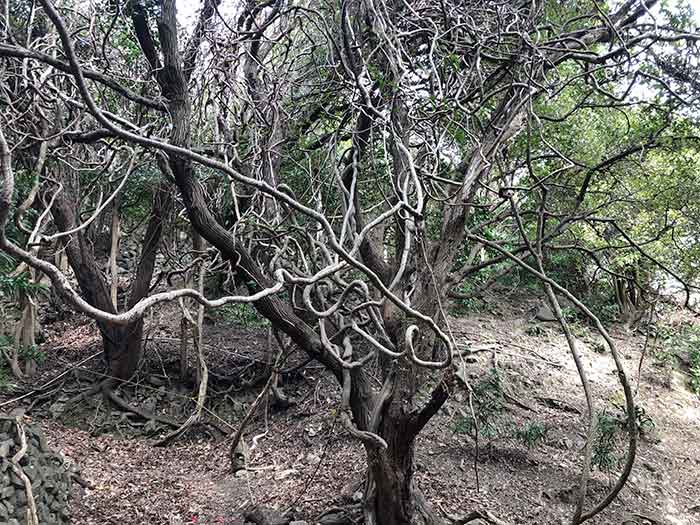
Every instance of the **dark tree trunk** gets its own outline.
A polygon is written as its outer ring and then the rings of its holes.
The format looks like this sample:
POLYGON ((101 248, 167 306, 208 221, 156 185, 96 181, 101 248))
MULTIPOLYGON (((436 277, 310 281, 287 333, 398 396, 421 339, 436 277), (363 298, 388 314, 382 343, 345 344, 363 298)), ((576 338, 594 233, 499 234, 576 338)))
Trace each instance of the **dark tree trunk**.
POLYGON ((374 449, 368 452, 368 481, 367 506, 374 515, 377 525, 395 525, 411 523, 414 513, 414 501, 412 487, 412 480, 414 469, 414 438, 406 433, 405 425, 398 421, 394 421, 390 418, 385 418, 382 435, 389 445, 385 450, 374 449))
MULTIPOLYGON (((68 262, 76 277, 83 297, 92 305, 110 313, 116 313, 116 309, 111 299, 110 288, 103 273, 98 266, 93 246, 86 236, 83 229, 71 235, 71 241, 64 244, 68 262)), ((143 350, 143 320, 141 319, 125 326, 117 326, 102 322, 97 322, 103 341, 104 355, 112 380, 127 380, 136 372, 143 350)), ((128 304, 129 309, 148 294, 154 270, 156 257, 165 219, 172 205, 172 199, 167 182, 163 179, 154 196, 153 206, 143 243, 135 279, 132 284, 128 304)), ((63 196, 57 198, 53 211, 54 219, 59 230, 66 231, 73 229, 77 224, 74 210, 78 209, 76 202, 63 196)))
POLYGON ((102 336, 105 360, 109 368, 109 374, 113 379, 128 380, 136 371, 143 352, 142 338, 143 334, 143 320, 139 320, 131 324, 124 326, 110 327, 99 324, 100 331, 102 336))

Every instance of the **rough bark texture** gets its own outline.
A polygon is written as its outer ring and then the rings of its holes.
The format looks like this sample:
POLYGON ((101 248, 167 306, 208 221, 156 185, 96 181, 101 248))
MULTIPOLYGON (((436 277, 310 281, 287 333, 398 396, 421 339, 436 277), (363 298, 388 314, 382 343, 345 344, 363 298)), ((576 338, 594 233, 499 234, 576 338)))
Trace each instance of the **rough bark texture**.
MULTIPOLYGON (((66 243, 66 252, 69 263, 76 277, 83 297, 92 305, 110 313, 116 313, 116 308, 112 301, 110 286, 97 264, 94 249, 83 229, 71 235, 71 241, 66 243)), ((105 360, 109 368, 109 374, 113 379, 122 380, 130 378, 136 371, 142 355, 143 319, 125 326, 117 326, 98 321, 98 327, 102 336, 105 360)), ((145 235, 138 267, 129 298, 128 307, 130 308, 148 294, 155 266, 155 261, 165 219, 172 205, 172 199, 166 182, 162 182, 156 192, 151 215, 145 235)), ((77 223, 74 213, 77 206, 70 197, 62 196, 57 199, 53 211, 53 216, 59 230, 66 231, 73 229, 77 223)))

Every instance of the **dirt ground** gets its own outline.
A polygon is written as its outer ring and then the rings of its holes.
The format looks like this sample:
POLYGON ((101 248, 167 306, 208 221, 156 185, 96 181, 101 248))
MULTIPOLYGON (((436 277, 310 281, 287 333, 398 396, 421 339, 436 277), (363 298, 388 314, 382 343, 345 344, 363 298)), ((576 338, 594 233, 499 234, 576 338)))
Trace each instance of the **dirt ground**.
MULTIPOLYGON (((97 423, 100 406, 72 422, 51 417, 51 404, 32 413, 57 451, 79 466, 86 486, 76 486, 72 505, 73 523, 88 525, 128 524, 242 523, 241 510, 252 503, 292 511, 295 518, 314 522, 319 513, 354 497, 348 487, 362 476, 365 467, 362 449, 347 433, 337 419, 338 391, 332 379, 313 363, 285 386, 285 392, 294 402, 288 410, 262 410, 245 433, 251 449, 249 471, 228 472, 227 445, 200 434, 165 448, 153 446, 154 438, 130 438, 134 426, 128 418, 108 432, 97 423)), ((522 428, 532 423, 547 429, 546 436, 530 449, 509 435, 481 440, 478 459, 474 442, 467 434, 455 431, 469 410, 466 391, 456 392, 420 437, 417 449, 416 482, 436 508, 453 515, 484 508, 509 524, 568 524, 585 441, 585 404, 578 376, 561 332, 555 325, 531 323, 532 300, 492 304, 489 312, 456 316, 451 325, 459 341, 480 350, 464 362, 468 379, 475 385, 495 366, 506 394, 506 411, 498 417, 505 427, 522 428)), ((684 374, 659 366, 652 355, 645 355, 636 399, 654 424, 641 441, 633 474, 620 496, 607 510, 589 522, 597 524, 700 525, 700 457, 697 446, 700 431, 700 399, 688 390, 684 374)), ((267 330, 219 323, 205 329, 205 342, 212 368, 234 366, 243 375, 267 347, 267 330)), ((71 319, 51 325, 46 343, 47 363, 37 384, 100 350, 92 323, 71 319)), ((622 399, 610 354, 596 352, 595 335, 581 327, 577 334, 581 352, 600 410, 622 399)), ((176 353, 176 336, 167 313, 149 320, 148 362, 168 363, 176 353)), ((617 327, 611 332, 624 358, 627 371, 637 389, 637 369, 646 337, 617 327)), ((260 388, 245 392, 230 391, 228 398, 240 404, 239 409, 219 413, 222 425, 235 427, 241 413, 260 388)), ((587 505, 602 498, 614 476, 594 470, 587 505)), ((98 358, 88 361, 76 377, 85 381, 99 369, 98 358)), ((162 399, 165 389, 144 381, 138 388, 158 391, 162 399)))

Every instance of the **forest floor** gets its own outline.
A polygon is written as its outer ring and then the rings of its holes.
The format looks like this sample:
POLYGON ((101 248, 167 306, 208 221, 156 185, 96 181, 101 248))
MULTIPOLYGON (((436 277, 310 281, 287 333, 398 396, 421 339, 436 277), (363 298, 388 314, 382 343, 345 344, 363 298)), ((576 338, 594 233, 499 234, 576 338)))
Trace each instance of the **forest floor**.
MULTIPOLYGON (((168 447, 153 447, 154 439, 141 436, 149 426, 110 408, 98 397, 71 417, 60 413, 61 405, 55 398, 33 408, 30 415, 42 426, 53 447, 80 469, 86 487, 76 485, 72 506, 73 522, 80 525, 143 524, 242 524, 241 509, 254 504, 292 511, 295 518, 313 522, 322 511, 353 499, 352 483, 360 479, 365 469, 364 453, 336 418, 339 392, 333 380, 313 363, 289 379, 283 388, 294 404, 283 410, 261 410, 245 432, 251 451, 248 471, 229 473, 227 444, 197 433, 168 447)), ((417 448, 415 481, 436 508, 454 515, 485 508, 509 524, 568 524, 580 470, 585 431, 585 402, 576 370, 560 329, 552 323, 532 323, 534 298, 489 301, 481 312, 454 315, 451 326, 458 340, 480 351, 467 359, 465 371, 472 385, 494 403, 477 405, 486 418, 478 451, 469 432, 470 410, 466 390, 456 392, 422 433, 417 448)), ((700 523, 700 399, 687 388, 687 376, 661 359, 643 335, 616 326, 611 329, 635 388, 645 427, 632 476, 617 501, 589 523, 601 524, 696 525, 700 523), (639 383, 636 376, 645 344, 647 348, 639 383)), ((191 388, 169 384, 168 374, 177 356, 178 332, 173 326, 173 311, 149 319, 147 356, 150 372, 139 377, 130 398, 156 410, 175 399, 192 399, 191 388)), ((267 329, 222 322, 204 327, 204 343, 212 370, 235 370, 239 379, 254 370, 268 348, 267 329)), ((99 351, 99 340, 92 322, 73 317, 47 325, 48 338, 41 348, 47 357, 36 385, 99 351)), ((577 324, 576 333, 599 411, 614 421, 622 398, 610 353, 602 351, 592 330, 577 324)), ((234 428, 261 385, 220 394, 222 410, 213 407, 223 427, 229 421, 234 428)), ((615 474, 593 469, 588 505, 604 496, 615 474)), ((87 383, 100 371, 98 357, 71 372, 73 381, 87 383)), ((612 436, 610 449, 598 448, 599 459, 611 461, 613 471, 621 457, 618 447, 625 432, 612 436)), ((674 313, 665 322, 698 322, 683 314, 674 313)))

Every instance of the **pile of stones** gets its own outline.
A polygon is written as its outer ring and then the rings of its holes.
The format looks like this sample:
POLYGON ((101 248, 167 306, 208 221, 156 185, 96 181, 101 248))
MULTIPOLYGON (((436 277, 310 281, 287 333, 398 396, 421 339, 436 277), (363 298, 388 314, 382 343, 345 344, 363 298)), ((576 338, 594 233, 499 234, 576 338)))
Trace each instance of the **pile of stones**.
MULTIPOLYGON (((24 455, 18 462, 20 468, 31 482, 32 490, 38 521, 41 525, 61 525, 70 523, 68 501, 71 489, 71 471, 62 458, 48 447, 46 440, 38 427, 22 423, 28 448, 24 455)), ((21 440, 15 417, 0 414, 0 523, 10 525, 23 525, 27 523, 28 498, 25 483, 13 468, 12 459, 20 450, 21 440)))

